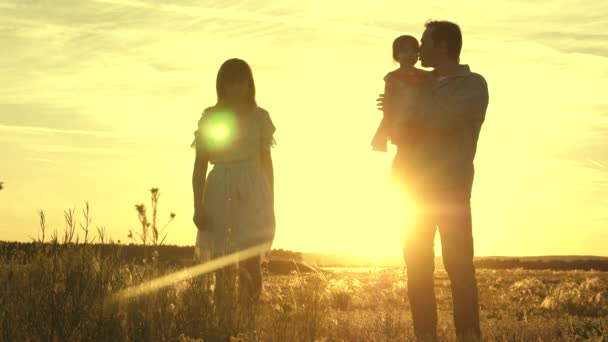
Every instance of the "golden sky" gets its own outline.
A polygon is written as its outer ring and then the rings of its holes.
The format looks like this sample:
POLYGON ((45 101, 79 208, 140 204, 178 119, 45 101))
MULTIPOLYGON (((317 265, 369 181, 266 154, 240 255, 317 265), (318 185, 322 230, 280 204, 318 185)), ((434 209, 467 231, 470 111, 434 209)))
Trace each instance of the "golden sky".
POLYGON ((393 68, 390 43, 401 33, 420 37, 427 19, 446 19, 460 23, 464 38, 461 61, 488 79, 490 103, 479 143, 473 199, 474 230, 476 255, 608 254, 608 101, 608 7, 600 1, 468 2, 439 1, 432 4, 392 0, 380 2, 267 0, 182 2, 162 6, 155 1, 0 1, 0 152, 0 179, 6 186, 0 193, 0 239, 27 241, 38 232, 37 210, 45 209, 49 227, 63 230, 63 209, 75 207, 79 212, 85 201, 91 202, 94 225, 105 225, 113 239, 127 241, 127 231, 138 227, 134 203, 148 203, 149 187, 161 188, 160 215, 178 214, 169 229, 168 243, 193 244, 191 176, 194 153, 189 147, 201 110, 215 102, 215 75, 222 61, 232 57, 244 58, 252 66, 258 92, 258 103, 270 112, 277 128, 275 160, 277 233, 274 247, 306 251, 366 254, 400 254, 400 224, 405 214, 387 180, 392 153, 373 153, 368 145, 381 114, 375 110, 374 100, 383 87, 382 77, 393 68))

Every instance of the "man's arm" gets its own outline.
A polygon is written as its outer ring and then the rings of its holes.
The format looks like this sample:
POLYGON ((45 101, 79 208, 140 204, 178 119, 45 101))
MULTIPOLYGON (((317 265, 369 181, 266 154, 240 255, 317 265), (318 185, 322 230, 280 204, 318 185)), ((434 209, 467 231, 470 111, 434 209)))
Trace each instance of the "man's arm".
POLYGON ((414 101, 414 109, 412 119, 423 128, 440 133, 446 133, 460 128, 473 122, 484 122, 488 101, 488 90, 486 81, 479 75, 470 75, 460 83, 453 93, 445 96, 445 98, 434 98, 431 87, 424 87, 414 101))

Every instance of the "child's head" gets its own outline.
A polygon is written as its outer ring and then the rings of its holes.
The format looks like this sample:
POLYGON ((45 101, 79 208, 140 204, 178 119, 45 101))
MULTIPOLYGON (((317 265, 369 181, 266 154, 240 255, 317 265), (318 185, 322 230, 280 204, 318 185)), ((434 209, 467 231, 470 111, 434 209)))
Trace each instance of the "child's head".
POLYGON ((398 62, 402 66, 414 66, 418 60, 419 48, 419 44, 416 38, 412 36, 407 35, 403 35, 396 38, 393 42, 393 47, 392 52, 394 61, 398 62))

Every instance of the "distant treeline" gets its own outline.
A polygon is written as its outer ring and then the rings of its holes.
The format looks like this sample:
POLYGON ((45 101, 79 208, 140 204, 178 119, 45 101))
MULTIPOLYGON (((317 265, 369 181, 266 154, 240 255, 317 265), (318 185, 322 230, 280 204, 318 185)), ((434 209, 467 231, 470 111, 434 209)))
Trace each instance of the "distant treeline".
POLYGON ((301 252, 296 252, 287 250, 279 249, 273 249, 271 252, 271 258, 274 259, 292 261, 300 262, 303 261, 303 256, 301 252))
MULTIPOLYGON (((475 259, 475 267, 481 269, 518 269, 516 268, 535 270, 587 270, 608 271, 608 258, 574 257, 566 257, 562 259, 553 257, 541 258, 500 258, 484 257, 475 259)), ((142 262, 144 258, 149 258, 156 249, 160 260, 177 264, 193 260, 194 252, 194 246, 163 245, 158 247, 146 246, 138 244, 94 244, 93 247, 97 249, 102 256, 115 255, 124 260, 132 262, 142 262)), ((19 242, 0 242, 0 261, 4 262, 11 261, 17 263, 29 263, 32 257, 42 250, 50 256, 56 249, 75 248, 82 248, 82 244, 55 244, 31 242, 27 243, 19 242)), ((274 249, 271 253, 271 259, 301 263, 303 259, 303 253, 280 249, 274 249)), ((343 267, 350 267, 344 263, 343 267)))
MULTIPOLYGON (((194 246, 188 246, 164 245, 157 247, 147 246, 136 244, 89 244, 89 246, 98 250, 101 256, 116 255, 122 259, 136 262, 151 256, 155 249, 158 251, 158 256, 160 260, 172 262, 179 262, 183 260, 193 259, 194 253, 194 246)), ((57 244, 47 243, 43 244, 36 242, 25 243, 17 242, 0 242, 0 260, 11 260, 18 263, 28 263, 32 257, 42 251, 50 256, 56 249, 79 248, 83 248, 84 244, 57 244)))
POLYGON ((518 268, 534 270, 587 270, 608 271, 608 259, 576 259, 572 258, 571 260, 549 259, 526 259, 512 258, 500 259, 484 258, 475 260, 475 264, 476 268, 495 269, 516 269, 518 268))
MULTIPOLYGON (((158 259, 172 263, 178 263, 187 260, 192 260, 194 255, 194 246, 188 246, 164 245, 158 247, 139 245, 141 244, 93 244, 92 246, 98 250, 102 256, 113 254, 117 254, 121 259, 137 262, 151 256, 154 250, 158 250, 158 259)), ((34 255, 42 249, 48 254, 52 254, 55 248, 63 249, 66 248, 82 248, 83 244, 60 244, 54 245, 50 243, 43 244, 35 242, 24 243, 20 242, 0 242, 0 260, 11 260, 18 263, 28 263, 34 255)), ((280 249, 276 249, 271 252, 271 259, 302 262, 302 255, 300 252, 296 252, 280 249)))

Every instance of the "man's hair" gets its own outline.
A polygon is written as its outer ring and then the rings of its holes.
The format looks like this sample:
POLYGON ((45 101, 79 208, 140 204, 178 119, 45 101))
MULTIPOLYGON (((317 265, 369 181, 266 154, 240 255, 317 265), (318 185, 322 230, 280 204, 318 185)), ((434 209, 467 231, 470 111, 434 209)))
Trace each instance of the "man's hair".
POLYGON ((460 57, 460 53, 462 48, 462 36, 460 28, 457 24, 449 21, 436 21, 430 20, 425 23, 426 29, 432 29, 431 36, 435 44, 446 42, 447 48, 447 54, 450 59, 458 61, 460 57))
POLYGON ((409 48, 409 49, 413 48, 417 51, 419 47, 418 41, 415 37, 408 35, 402 35, 398 37, 393 41, 392 52, 393 58, 396 62, 398 53, 405 50, 409 48))

